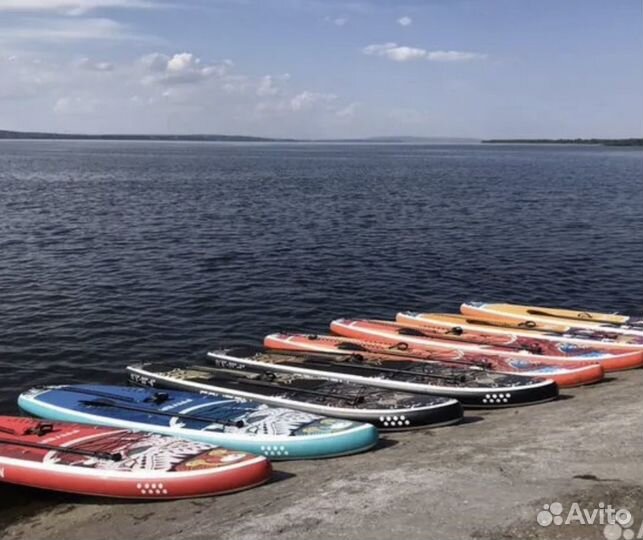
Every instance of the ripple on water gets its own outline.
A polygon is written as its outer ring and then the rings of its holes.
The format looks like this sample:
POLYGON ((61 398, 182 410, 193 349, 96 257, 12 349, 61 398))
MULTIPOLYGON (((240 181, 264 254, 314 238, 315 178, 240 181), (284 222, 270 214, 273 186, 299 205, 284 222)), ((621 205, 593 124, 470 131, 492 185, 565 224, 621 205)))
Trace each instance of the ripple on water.
POLYGON ((0 407, 12 412, 18 391, 32 384, 92 381, 123 382, 123 367, 134 361, 198 358, 216 344, 259 344, 265 333, 281 329, 326 332, 328 322, 337 316, 391 318, 398 309, 455 310, 463 299, 485 298, 635 312, 642 310, 643 214, 641 207, 642 151, 624 149, 572 147, 303 145, 251 145, 40 141, 0 141, 0 367, 3 373, 0 407))

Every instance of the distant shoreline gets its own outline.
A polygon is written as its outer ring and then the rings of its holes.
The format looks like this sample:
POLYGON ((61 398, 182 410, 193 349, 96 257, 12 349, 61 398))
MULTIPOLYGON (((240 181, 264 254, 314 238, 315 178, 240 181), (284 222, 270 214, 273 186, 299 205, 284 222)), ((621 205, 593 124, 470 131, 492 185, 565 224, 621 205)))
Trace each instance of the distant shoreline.
POLYGON ((31 132, 27 132, 0 130, 0 139, 61 140, 103 140, 126 141, 200 141, 243 142, 296 142, 296 139, 288 139, 270 138, 235 135, 202 135, 198 134, 188 135, 164 135, 142 134, 87 134, 65 133, 31 132))
POLYGON ((368 143, 391 144, 479 144, 481 140, 472 138, 397 136, 387 136, 360 138, 350 138, 306 139, 248 136, 243 135, 191 134, 180 135, 174 134, 89 134, 36 132, 28 132, 0 130, 0 140, 88 140, 111 141, 164 141, 213 142, 280 143, 368 143))
POLYGON ((473 138, 457 137, 384 136, 357 138, 342 138, 308 139, 248 136, 244 135, 198 134, 106 134, 58 133, 46 132, 28 132, 5 130, 0 130, 0 140, 56 140, 107 141, 143 141, 190 142, 226 142, 249 143, 322 143, 347 144, 492 144, 591 145, 614 146, 643 146, 643 138, 603 139, 489 139, 482 140, 473 138))
POLYGON ((643 138, 609 139, 598 139, 593 138, 589 139, 494 139, 482 140, 481 142, 485 144, 556 144, 591 145, 614 146, 643 146, 643 138))

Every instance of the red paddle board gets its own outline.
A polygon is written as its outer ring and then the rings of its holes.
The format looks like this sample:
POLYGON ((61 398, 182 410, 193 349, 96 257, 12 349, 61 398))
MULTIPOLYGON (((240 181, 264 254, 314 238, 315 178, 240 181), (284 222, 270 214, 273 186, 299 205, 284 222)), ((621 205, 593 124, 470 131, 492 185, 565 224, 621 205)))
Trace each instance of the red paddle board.
POLYGON ((39 488, 88 495, 138 499, 170 499, 207 496, 237 491, 264 483, 270 478, 271 464, 264 458, 211 445, 168 436, 110 428, 55 422, 48 422, 27 418, 0 416, 0 481, 39 488))

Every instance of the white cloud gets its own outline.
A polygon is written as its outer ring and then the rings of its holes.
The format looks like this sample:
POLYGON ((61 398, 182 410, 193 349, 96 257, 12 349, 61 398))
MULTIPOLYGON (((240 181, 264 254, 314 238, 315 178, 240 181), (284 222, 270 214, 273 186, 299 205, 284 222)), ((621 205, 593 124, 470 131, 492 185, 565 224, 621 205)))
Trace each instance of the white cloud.
POLYGON ((401 62, 418 59, 425 58, 427 54, 426 49, 404 46, 398 46, 394 41, 382 44, 373 44, 368 46, 363 49, 363 54, 382 56, 395 61, 401 62))
POLYGON ((46 42, 57 43, 73 41, 120 40, 142 39, 141 37, 130 33, 127 27, 109 18, 59 19, 33 20, 26 26, 10 26, 0 27, 0 43, 21 42, 46 42))
POLYGON ((367 55, 381 56, 397 62, 403 62, 422 59, 430 61, 449 62, 467 61, 486 58, 486 54, 462 51, 431 51, 421 48, 401 46, 394 42, 388 42, 381 44, 373 44, 363 48, 362 52, 367 55))
POLYGON ((260 78, 256 88, 256 95, 261 97, 272 96, 276 96, 282 94, 282 87, 290 78, 290 74, 286 73, 279 75, 266 75, 260 78))
POLYGON ((290 101, 290 106, 291 110, 296 112, 306 110, 311 108, 318 104, 331 102, 337 98, 336 94, 314 92, 308 91, 303 91, 293 97, 290 101))
POLYGON ((233 64, 228 60, 215 64, 203 64, 201 59, 189 52, 182 52, 170 56, 160 53, 153 53, 143 56, 140 60, 149 73, 142 81, 147 84, 158 83, 168 85, 200 82, 213 77, 222 77, 233 64))
POLYGON ((140 58, 141 63, 148 68, 151 72, 161 72, 165 70, 170 57, 161 53, 155 52, 147 54, 140 58))
POLYGON ((166 67, 167 71, 179 73, 194 70, 200 63, 200 59, 195 57, 192 53, 177 53, 168 60, 166 67))
POLYGON ((79 56, 74 59, 65 57, 60 51, 31 53, 27 52, 0 54, 0 116, 6 129, 65 131, 70 132, 243 133, 263 135, 317 137, 338 128, 349 130, 355 121, 355 105, 346 102, 333 93, 298 87, 288 74, 265 74, 259 77, 241 72, 229 61, 214 62, 205 60, 189 50, 168 53, 156 52, 128 61, 111 61, 110 57, 79 56))
POLYGON ((81 15, 93 10, 103 8, 150 8, 159 5, 147 0, 0 0, 0 11, 15 12, 55 12, 73 16, 81 15))
POLYGON ((278 87, 275 84, 274 79, 271 75, 267 75, 262 77, 257 88, 256 93, 259 96, 271 96, 276 95, 279 91, 278 87))
POLYGON ((411 17, 407 16, 403 16, 396 20, 398 24, 404 27, 409 26, 411 25, 413 21, 411 17))

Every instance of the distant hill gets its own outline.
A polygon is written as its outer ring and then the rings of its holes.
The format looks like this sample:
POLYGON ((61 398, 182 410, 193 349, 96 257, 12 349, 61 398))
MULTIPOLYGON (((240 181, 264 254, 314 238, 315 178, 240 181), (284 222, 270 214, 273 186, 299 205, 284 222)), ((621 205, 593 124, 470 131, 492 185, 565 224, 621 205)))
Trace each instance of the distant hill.
POLYGON ((118 140, 167 141, 202 141, 235 142, 310 142, 333 143, 378 143, 401 144, 457 144, 480 143, 478 139, 464 138, 432 137, 400 136, 387 136, 363 138, 329 139, 313 139, 273 138, 238 135, 197 134, 179 135, 129 134, 86 134, 64 133, 27 132, 0 130, 0 139, 42 139, 65 140, 118 140))
POLYGON ((216 141, 239 142, 273 142, 277 141, 288 142, 293 142, 295 139, 280 139, 248 136, 226 135, 203 135, 199 134, 183 135, 164 135, 142 134, 99 134, 95 135, 64 133, 28 132, 24 132, 0 130, 0 139, 44 139, 67 140, 128 140, 171 141, 216 141))
POLYGON ((431 137, 409 136, 379 136, 375 137, 357 138, 335 139, 325 139, 322 142, 371 143, 415 144, 472 144, 479 143, 480 139, 468 138, 446 137, 431 137))
POLYGON ((579 144, 594 145, 617 146, 643 146, 643 138, 608 139, 598 139, 594 138, 588 139, 579 139, 495 139, 483 140, 482 143, 509 144, 579 144))
POLYGON ((610 139, 494 139, 481 140, 473 138, 445 137, 395 136, 382 136, 358 138, 312 139, 280 138, 261 137, 240 135, 200 134, 172 135, 142 134, 88 134, 66 133, 31 132, 0 130, 0 139, 32 139, 77 140, 170 141, 200 141, 223 142, 296 142, 309 143, 313 142, 324 143, 370 143, 393 144, 476 144, 481 142, 488 144, 577 144, 619 146, 643 146, 643 138, 610 139))

